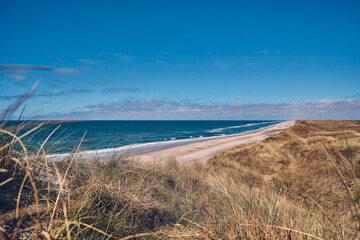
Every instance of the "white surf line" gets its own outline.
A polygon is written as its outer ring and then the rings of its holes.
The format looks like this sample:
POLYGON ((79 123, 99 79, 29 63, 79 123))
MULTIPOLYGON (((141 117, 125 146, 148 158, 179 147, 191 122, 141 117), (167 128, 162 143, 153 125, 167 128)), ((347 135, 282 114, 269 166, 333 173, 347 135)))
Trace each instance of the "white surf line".
POLYGON ((184 162, 191 162, 206 161, 212 157, 222 152, 233 148, 237 146, 242 144, 246 144, 254 142, 259 142, 269 137, 274 136, 283 131, 293 126, 296 121, 286 121, 258 130, 248 134, 214 139, 213 140, 201 141, 184 145, 176 146, 163 149, 141 154, 138 155, 139 159, 145 162, 149 161, 154 162, 152 161, 160 162, 170 158, 175 157, 177 161, 184 162))
MULTIPOLYGON (((214 139, 226 138, 231 137, 239 136, 248 134, 268 128, 280 123, 278 122, 273 122, 273 124, 258 129, 250 130, 239 133, 231 134, 227 135, 223 134, 215 136, 204 137, 200 136, 196 138, 192 136, 186 139, 182 139, 166 141, 160 141, 144 143, 138 143, 119 147, 99 149, 81 151, 77 153, 78 157, 83 158, 89 158, 100 157, 105 159, 117 154, 127 153, 129 155, 136 155, 159 150, 171 147, 180 146, 185 144, 192 143, 214 139)), ((59 153, 53 154, 46 155, 47 159, 52 160, 60 160, 67 157, 73 153, 59 153)))

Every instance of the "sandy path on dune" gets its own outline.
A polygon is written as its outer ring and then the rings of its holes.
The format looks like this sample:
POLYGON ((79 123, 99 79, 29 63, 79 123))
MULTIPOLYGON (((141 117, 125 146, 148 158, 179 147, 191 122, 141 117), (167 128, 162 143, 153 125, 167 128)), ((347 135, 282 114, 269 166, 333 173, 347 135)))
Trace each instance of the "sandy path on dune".
POLYGON ((166 148, 145 153, 137 155, 141 161, 159 161, 174 157, 179 161, 192 162, 203 161, 207 161, 212 157, 226 150, 231 149, 241 144, 247 144, 253 142, 258 142, 263 140, 269 137, 274 136, 286 129, 294 125, 296 121, 287 121, 275 125, 268 128, 258 130, 251 133, 242 135, 215 139, 207 140, 176 146, 166 148))

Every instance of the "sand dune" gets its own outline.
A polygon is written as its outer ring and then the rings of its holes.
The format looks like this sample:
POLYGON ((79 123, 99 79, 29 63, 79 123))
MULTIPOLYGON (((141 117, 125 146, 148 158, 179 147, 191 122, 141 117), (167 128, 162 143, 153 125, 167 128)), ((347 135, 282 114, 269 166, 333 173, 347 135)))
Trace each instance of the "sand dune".
POLYGON ((238 136, 223 138, 207 140, 167 148, 149 152, 137 155, 142 161, 159 161, 173 157, 180 161, 190 162, 205 161, 218 154, 224 151, 235 147, 241 144, 247 144, 253 142, 258 142, 263 140, 269 137, 274 136, 286 129, 294 125, 296 121, 286 121, 267 128, 255 131, 251 133, 238 136))

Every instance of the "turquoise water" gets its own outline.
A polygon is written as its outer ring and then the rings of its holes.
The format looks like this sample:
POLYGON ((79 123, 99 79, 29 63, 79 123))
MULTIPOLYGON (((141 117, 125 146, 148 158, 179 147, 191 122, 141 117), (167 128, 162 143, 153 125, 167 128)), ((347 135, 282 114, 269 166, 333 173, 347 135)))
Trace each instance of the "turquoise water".
MULTIPOLYGON (((85 133, 86 133, 81 149, 85 151, 89 150, 110 151, 132 149, 136 149, 142 152, 149 151, 170 146, 209 139, 242 134, 272 125, 282 121, 79 121, 62 123, 60 127, 50 139, 46 146, 51 153, 64 153, 69 152, 75 148, 85 133)), ((59 124, 48 124, 40 131, 35 134, 28 142, 29 146, 39 146, 46 138, 59 124)))

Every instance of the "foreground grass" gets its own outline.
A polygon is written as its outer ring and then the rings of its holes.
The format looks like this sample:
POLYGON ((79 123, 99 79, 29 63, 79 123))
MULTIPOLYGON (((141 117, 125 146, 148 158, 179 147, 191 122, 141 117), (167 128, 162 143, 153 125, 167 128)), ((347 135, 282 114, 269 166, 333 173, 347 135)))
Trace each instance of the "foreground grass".
POLYGON ((113 156, 110 161, 101 162, 97 159, 79 159, 75 153, 60 162, 52 163, 48 162, 41 147, 38 156, 36 150, 28 160, 24 162, 25 149, 10 146, 20 145, 3 133, 2 137, 10 143, 8 147, 1 147, 1 210, 1 229, 4 238, 31 238, 60 239, 64 238, 93 239, 166 239, 170 238, 201 239, 357 239, 359 235, 359 181, 360 123, 356 121, 297 121, 295 126, 274 137, 261 142, 237 147, 212 159, 208 163, 182 164, 173 159, 160 163, 140 163, 135 159, 125 156, 113 156))

